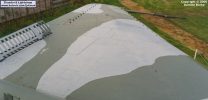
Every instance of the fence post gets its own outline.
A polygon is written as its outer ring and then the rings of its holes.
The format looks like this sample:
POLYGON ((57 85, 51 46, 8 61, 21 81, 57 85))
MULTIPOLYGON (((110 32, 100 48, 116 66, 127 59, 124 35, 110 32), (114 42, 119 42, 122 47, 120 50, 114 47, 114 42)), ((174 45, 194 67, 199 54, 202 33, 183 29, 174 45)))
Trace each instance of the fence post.
POLYGON ((194 61, 196 59, 198 51, 198 49, 196 49, 195 52, 194 57, 194 61))

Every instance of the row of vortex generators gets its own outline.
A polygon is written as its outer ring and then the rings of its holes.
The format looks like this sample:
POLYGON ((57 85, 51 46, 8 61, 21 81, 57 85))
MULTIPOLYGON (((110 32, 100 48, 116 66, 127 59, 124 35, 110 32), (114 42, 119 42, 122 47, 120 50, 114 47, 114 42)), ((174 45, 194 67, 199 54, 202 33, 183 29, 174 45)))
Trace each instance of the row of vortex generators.
MULTIPOLYGON (((97 6, 97 4, 94 4, 88 8, 87 9, 80 12, 81 13, 77 15, 72 18, 68 19, 68 21, 70 24, 77 20, 84 15, 88 13, 86 12, 88 12, 97 6)), ((64 24, 66 24, 65 22, 64 24)))
POLYGON ((48 25, 43 21, 38 21, 40 22, 35 23, 24 28, 12 33, 11 34, 6 36, 2 38, 0 38, 0 62, 4 61, 7 58, 11 56, 21 50, 22 50, 32 44, 38 41, 43 39, 47 36, 52 33, 48 25))

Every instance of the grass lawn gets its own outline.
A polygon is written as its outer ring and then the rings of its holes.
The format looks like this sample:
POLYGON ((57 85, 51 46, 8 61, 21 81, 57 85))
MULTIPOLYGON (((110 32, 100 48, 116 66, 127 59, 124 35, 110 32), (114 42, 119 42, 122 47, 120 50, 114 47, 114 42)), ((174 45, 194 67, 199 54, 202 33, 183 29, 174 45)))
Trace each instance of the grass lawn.
POLYGON ((205 7, 184 7, 182 3, 181 5, 181 0, 133 0, 135 1, 140 5, 141 5, 147 9, 151 10, 152 12, 165 14, 175 16, 182 16, 188 19, 183 20, 181 19, 171 19, 170 21, 174 23, 176 25, 180 27, 188 32, 189 32, 201 39, 207 42, 208 42, 208 5, 207 3, 205 7))
POLYGON ((113 5, 117 6, 121 6, 120 2, 118 1, 120 0, 101 0, 101 3, 113 5))

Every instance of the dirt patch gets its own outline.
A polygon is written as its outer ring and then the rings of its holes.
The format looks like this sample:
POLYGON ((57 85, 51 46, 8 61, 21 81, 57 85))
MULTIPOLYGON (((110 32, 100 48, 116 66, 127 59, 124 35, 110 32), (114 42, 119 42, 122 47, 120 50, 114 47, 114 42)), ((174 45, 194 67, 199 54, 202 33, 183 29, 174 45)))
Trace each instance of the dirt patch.
MULTIPOLYGON (((186 46, 192 50, 198 49, 200 52, 207 56, 208 56, 208 44, 205 42, 192 35, 192 34, 185 31, 179 27, 175 25, 166 19, 161 17, 148 15, 142 15, 143 18, 149 22, 153 24, 160 30, 166 33, 173 38, 186 46)), ((123 5, 129 9, 137 11, 150 13, 152 12, 146 9, 141 6, 140 6, 135 2, 131 0, 123 0, 121 1, 122 5, 123 5)))

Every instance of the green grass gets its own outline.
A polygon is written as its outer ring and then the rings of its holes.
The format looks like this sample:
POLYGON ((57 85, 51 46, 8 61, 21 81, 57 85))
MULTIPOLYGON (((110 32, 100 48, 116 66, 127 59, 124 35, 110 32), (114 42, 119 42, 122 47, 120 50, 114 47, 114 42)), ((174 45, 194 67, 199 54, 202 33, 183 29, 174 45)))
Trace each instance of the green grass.
POLYGON ((133 0, 135 1, 140 5, 141 5, 147 9, 148 9, 156 13, 160 13, 175 16, 182 16, 188 19, 183 20, 181 19, 171 19, 170 21, 174 23, 176 25, 180 27, 188 32, 189 32, 201 39, 207 42, 208 42, 208 5, 207 3, 205 7, 184 7, 181 3, 180 4, 181 0, 133 0))
POLYGON ((122 6, 119 1, 120 0, 94 0, 97 1, 99 3, 107 4, 112 5, 118 6, 122 6))

